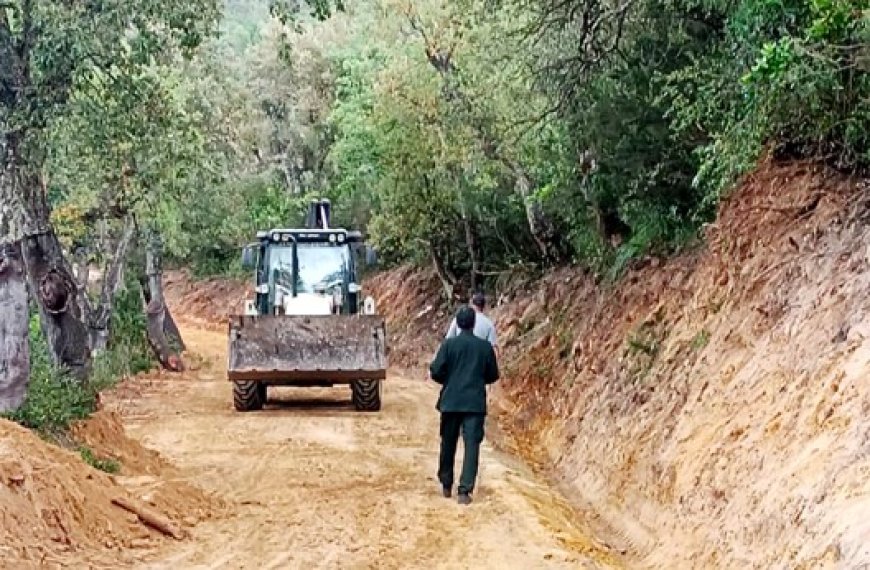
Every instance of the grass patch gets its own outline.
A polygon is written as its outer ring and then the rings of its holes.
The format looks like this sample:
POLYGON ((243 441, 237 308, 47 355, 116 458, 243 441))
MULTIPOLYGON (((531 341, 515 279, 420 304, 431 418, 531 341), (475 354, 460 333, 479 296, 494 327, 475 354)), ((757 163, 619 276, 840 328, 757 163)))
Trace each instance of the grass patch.
POLYGON ((693 350, 700 350, 706 347, 709 343, 710 339, 710 332, 704 329, 697 333, 691 342, 691 346, 693 350))
POLYGON ((105 459, 97 457, 91 449, 83 445, 79 450, 80 455, 83 461, 92 467, 110 474, 116 474, 120 472, 121 465, 117 460, 109 458, 105 459))
POLYGON ((633 336, 628 339, 627 343, 630 351, 635 353, 640 352, 652 357, 657 355, 659 348, 659 342, 655 339, 645 339, 639 336, 633 336))

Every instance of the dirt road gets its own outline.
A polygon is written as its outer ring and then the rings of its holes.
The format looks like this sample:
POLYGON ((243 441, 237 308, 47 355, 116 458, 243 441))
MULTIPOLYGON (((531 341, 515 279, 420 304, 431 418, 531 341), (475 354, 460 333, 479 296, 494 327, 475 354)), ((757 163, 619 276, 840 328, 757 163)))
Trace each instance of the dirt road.
POLYGON ((434 386, 419 379, 392 377, 385 383, 383 411, 377 414, 357 414, 349 405, 349 390, 277 390, 264 412, 240 414, 231 409, 230 386, 224 375, 226 340, 222 333, 189 328, 182 331, 191 350, 204 358, 199 370, 142 382, 137 396, 116 400, 129 433, 173 462, 187 481, 223 498, 229 506, 226 516, 196 526, 191 539, 148 553, 140 568, 567 568, 610 568, 613 560, 570 521, 577 519, 558 496, 516 463, 485 446, 474 505, 465 508, 441 497, 434 475, 438 441, 434 386))

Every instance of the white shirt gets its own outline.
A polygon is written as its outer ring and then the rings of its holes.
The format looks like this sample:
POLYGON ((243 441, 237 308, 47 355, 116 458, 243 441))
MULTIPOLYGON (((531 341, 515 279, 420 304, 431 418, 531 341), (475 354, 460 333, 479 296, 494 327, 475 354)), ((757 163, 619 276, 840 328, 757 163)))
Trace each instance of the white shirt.
MULTIPOLYGON (((482 339, 489 341, 493 347, 497 347, 497 336, 494 324, 486 315, 476 310, 475 321, 473 331, 474 335, 482 339)), ((454 317, 445 338, 449 339, 458 335, 460 331, 454 317)))

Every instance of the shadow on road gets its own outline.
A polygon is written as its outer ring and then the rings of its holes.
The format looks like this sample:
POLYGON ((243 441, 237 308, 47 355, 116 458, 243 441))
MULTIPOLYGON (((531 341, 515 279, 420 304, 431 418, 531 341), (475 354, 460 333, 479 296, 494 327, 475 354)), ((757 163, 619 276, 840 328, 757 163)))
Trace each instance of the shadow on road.
POLYGON ((263 411, 268 412, 290 411, 301 412, 310 412, 314 415, 329 415, 334 414, 357 413, 352 403, 349 398, 319 398, 286 396, 282 395, 282 397, 277 398, 269 396, 263 411))

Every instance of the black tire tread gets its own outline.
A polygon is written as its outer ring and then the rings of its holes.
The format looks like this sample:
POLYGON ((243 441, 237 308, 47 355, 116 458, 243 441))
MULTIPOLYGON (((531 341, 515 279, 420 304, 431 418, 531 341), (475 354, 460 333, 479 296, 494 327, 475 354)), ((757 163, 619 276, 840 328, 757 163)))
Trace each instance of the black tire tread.
POLYGON ((372 412, 381 410, 381 380, 358 380, 351 383, 353 405, 357 411, 365 411, 372 412))
POLYGON ((265 391, 259 382, 251 381, 237 381, 233 383, 233 400, 235 411, 254 411, 262 409, 265 402, 265 391))

